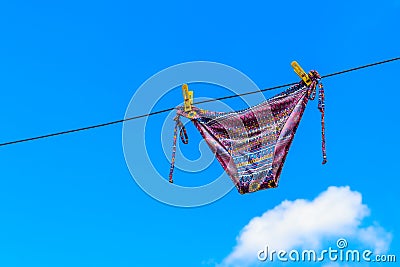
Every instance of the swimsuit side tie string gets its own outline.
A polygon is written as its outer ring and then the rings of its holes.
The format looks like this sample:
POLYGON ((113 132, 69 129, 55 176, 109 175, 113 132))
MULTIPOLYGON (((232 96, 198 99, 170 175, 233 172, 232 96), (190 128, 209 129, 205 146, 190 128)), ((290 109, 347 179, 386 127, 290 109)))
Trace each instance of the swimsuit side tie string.
POLYGON ((169 176, 169 182, 172 183, 173 183, 173 176, 174 168, 176 153, 176 146, 178 130, 179 128, 179 133, 182 143, 187 144, 188 144, 188 136, 186 130, 184 126, 180 120, 180 116, 178 113, 174 119, 176 123, 175 124, 174 131, 173 144, 172 151, 171 164, 169 176))

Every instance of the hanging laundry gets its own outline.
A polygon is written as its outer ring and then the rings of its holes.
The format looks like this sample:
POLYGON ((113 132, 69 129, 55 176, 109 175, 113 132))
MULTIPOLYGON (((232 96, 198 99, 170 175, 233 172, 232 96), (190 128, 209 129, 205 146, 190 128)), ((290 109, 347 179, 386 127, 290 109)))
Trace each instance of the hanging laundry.
POLYGON ((180 120, 180 116, 186 117, 192 121, 212 151, 241 194, 258 191, 264 189, 277 187, 282 169, 291 144, 308 101, 315 99, 317 85, 319 85, 319 100, 318 107, 321 113, 323 165, 327 162, 325 147, 324 113, 325 111, 323 86, 320 82, 320 75, 315 71, 310 71, 306 78, 283 92, 255 106, 236 112, 218 112, 206 110, 193 106, 189 109, 183 106, 177 107, 176 123, 174 132, 173 149, 169 180, 172 184, 176 149, 176 143, 178 132, 183 143, 188 144, 188 138, 185 128, 180 120))

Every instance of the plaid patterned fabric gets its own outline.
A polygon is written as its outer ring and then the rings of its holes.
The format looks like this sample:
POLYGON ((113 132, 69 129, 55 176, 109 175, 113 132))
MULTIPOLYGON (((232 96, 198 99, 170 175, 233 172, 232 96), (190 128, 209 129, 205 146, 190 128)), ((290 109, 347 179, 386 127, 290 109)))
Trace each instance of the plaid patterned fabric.
MULTIPOLYGON (((221 165, 230 177, 241 194, 258 191, 264 189, 277 187, 284 162, 309 98, 313 99, 315 95, 315 88, 319 79, 315 79, 311 87, 307 87, 301 82, 286 91, 256 106, 237 112, 217 112, 205 110, 195 107, 188 113, 184 111, 183 107, 178 107, 176 120, 179 121, 179 116, 183 116, 191 120, 216 156, 221 165)), ((174 143, 173 162, 176 146, 176 136, 174 136, 174 143)), ((171 164, 170 181, 172 182, 173 163, 171 164)), ((324 153, 324 161, 326 157, 324 153)))

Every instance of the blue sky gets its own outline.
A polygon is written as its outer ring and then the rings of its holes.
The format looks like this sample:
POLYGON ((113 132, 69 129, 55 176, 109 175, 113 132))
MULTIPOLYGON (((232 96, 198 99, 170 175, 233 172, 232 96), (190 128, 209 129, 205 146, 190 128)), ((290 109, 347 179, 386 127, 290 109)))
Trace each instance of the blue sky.
MULTIPOLYGON (((234 190, 217 202, 203 207, 189 209, 172 207, 158 202, 142 191, 132 178, 125 163, 121 142, 122 124, 94 130, 0 148, 0 266, 212 266, 223 261, 232 251, 243 228, 254 218, 274 208, 285 200, 307 199, 311 201, 330 186, 348 186, 362 195, 362 202, 370 209, 370 215, 363 217, 360 228, 378 224, 393 236, 388 250, 393 253, 400 251, 398 235, 400 220, 397 210, 399 178, 397 161, 400 144, 396 137, 399 130, 397 104, 400 94, 396 80, 399 69, 399 62, 395 62, 326 79, 326 129, 328 164, 321 167, 319 113, 314 100, 308 106, 284 167, 279 188, 242 196, 234 190)), ((139 4, 117 1, 42 1, 38 2, 6 1, 0 4, 0 45, 1 121, 0 142, 4 142, 123 118, 130 99, 145 80, 165 68, 179 63, 197 60, 214 61, 229 65, 245 73, 262 89, 299 80, 290 67, 291 60, 297 60, 307 70, 313 68, 324 74, 399 56, 400 39, 398 35, 400 4, 399 0, 389 0, 378 3, 374 1, 298 1, 261 3, 201 2, 150 2, 139 4)), ((149 154, 158 155, 161 126, 166 117, 164 113, 148 120, 152 129, 145 134, 154 140, 149 147, 149 154)), ((161 109, 175 105, 182 92, 178 88, 156 106, 161 109)), ((196 96, 211 97, 226 95, 226 91, 204 89, 196 91, 196 96)), ((167 176, 169 167, 164 157, 154 158, 156 168, 167 176)), ((200 141, 195 129, 188 127, 192 148, 200 141)), ((207 173, 221 173, 221 167, 214 162, 207 173)), ((190 180, 192 175, 178 172, 175 179, 190 180)), ((229 100, 230 105, 239 105, 240 100, 229 100)), ((201 179, 202 175, 194 174, 195 179, 201 179)))

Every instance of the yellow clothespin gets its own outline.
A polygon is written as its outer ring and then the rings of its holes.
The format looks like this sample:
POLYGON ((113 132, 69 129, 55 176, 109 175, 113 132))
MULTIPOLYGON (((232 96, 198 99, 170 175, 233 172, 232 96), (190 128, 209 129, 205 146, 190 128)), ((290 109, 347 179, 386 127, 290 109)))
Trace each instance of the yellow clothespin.
POLYGON ((187 84, 183 84, 182 86, 182 90, 184 101, 184 111, 186 112, 190 112, 192 110, 193 98, 193 91, 189 91, 188 89, 188 85, 187 84))
POLYGON ((291 63, 291 65, 298 76, 304 81, 307 86, 309 86, 312 82, 309 76, 308 75, 295 60, 291 63))

